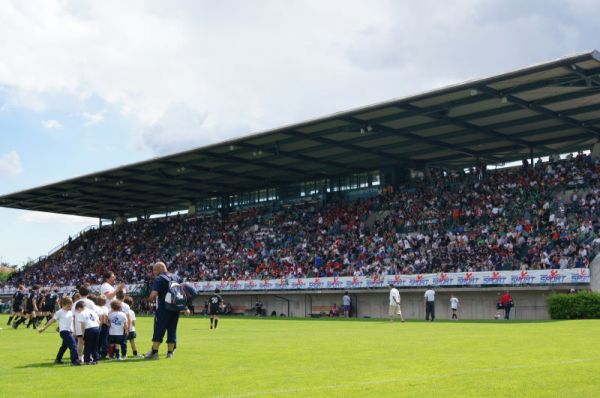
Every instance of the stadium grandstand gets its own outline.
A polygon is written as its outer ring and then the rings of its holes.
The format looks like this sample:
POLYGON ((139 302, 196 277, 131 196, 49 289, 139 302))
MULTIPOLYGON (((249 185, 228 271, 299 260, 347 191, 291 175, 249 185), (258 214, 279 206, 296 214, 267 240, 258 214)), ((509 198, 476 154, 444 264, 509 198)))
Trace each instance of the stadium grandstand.
MULTIPOLYGON (((299 290, 308 278, 307 289, 326 291, 322 299, 303 296, 304 308, 295 313, 309 314, 337 288, 382 288, 390 276, 399 283, 404 275, 433 275, 427 282, 444 286, 445 274, 468 274, 457 278, 457 285, 469 285, 469 274, 507 272, 565 271, 575 270, 572 278, 562 274, 541 275, 539 286, 527 278, 521 296, 533 309, 529 317, 543 317, 539 302, 548 290, 590 286, 589 270, 600 245, 600 53, 593 51, 405 98, 393 100, 204 147, 128 165, 0 197, 0 206, 99 218, 99 227, 82 232, 50 255, 14 275, 8 284, 75 286, 85 282, 98 284, 104 271, 112 270, 130 285, 144 285, 147 265, 161 259, 169 264, 169 269, 209 290, 217 284, 237 291, 239 306, 252 306, 258 281, 267 281, 262 292, 278 291, 275 280, 285 280, 285 289, 299 290), (320 278, 367 278, 365 285, 321 284, 320 278)), ((494 301, 498 285, 512 284, 509 274, 496 274, 493 291, 483 287, 484 275, 472 285, 474 301, 494 301)), ((297 292, 265 302, 279 311, 287 304, 287 315, 297 292)), ((376 299, 366 298, 359 314, 377 316, 376 299)))

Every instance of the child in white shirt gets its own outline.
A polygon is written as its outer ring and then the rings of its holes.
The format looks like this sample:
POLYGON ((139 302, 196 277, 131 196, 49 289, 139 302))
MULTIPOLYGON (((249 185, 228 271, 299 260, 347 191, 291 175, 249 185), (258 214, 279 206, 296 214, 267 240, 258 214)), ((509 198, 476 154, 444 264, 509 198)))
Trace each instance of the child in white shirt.
POLYGON ((138 353, 135 341, 136 337, 137 338, 135 326, 136 318, 136 313, 130 308, 133 304, 133 300, 131 296, 126 296, 125 300, 124 300, 126 304, 130 307, 129 314, 130 323, 129 334, 127 340, 129 340, 133 354, 133 356, 137 357, 138 353))
POLYGON ((70 353, 71 366, 77 366, 81 365, 77 352, 77 346, 72 332, 73 322, 73 312, 71 311, 73 303, 72 299, 68 297, 64 297, 61 301, 62 308, 55 313, 51 319, 43 328, 39 330, 39 333, 43 333, 47 328, 55 322, 59 322, 59 330, 62 340, 62 344, 58 352, 55 360, 55 364, 62 364, 62 358, 67 349, 69 349, 70 353))
MULTIPOLYGON (((94 310, 94 303, 88 298, 89 290, 86 286, 81 286, 76 294, 73 298, 74 303, 73 308, 75 308, 79 302, 82 302, 86 308, 90 310, 94 310)), ((78 353, 80 362, 83 362, 84 345, 83 332, 80 327, 80 323, 75 321, 74 328, 75 336, 78 348, 78 353)), ((74 311, 74 320, 77 314, 74 311)))
POLYGON ((108 352, 108 334, 109 328, 108 319, 109 307, 106 306, 106 297, 103 295, 99 295, 96 300, 97 301, 97 305, 100 309, 101 315, 99 313, 100 320, 99 346, 98 344, 99 357, 102 359, 106 359, 108 352))
POLYGON ((87 308, 85 303, 83 301, 79 301, 75 307, 75 324, 80 326, 80 331, 82 329, 84 345, 84 363, 93 365, 97 364, 98 358, 99 323, 99 318, 96 312, 87 308))
POLYGON ((108 314, 108 319, 110 324, 109 333, 109 352, 113 352, 115 359, 122 360, 126 359, 126 337, 128 334, 128 320, 126 315, 122 311, 122 303, 118 300, 114 300, 110 303, 112 311, 108 314), (121 347, 122 355, 120 358, 119 351, 121 347))

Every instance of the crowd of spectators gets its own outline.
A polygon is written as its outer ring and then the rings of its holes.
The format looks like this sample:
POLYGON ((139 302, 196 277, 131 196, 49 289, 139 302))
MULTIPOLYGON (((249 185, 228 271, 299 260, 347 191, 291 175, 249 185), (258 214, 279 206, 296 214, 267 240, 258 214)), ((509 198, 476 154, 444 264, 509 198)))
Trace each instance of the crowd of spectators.
POLYGON ((9 284, 76 285, 84 282, 98 283, 102 274, 110 269, 127 283, 143 283, 147 276, 146 265, 158 260, 168 263, 169 270, 188 280, 219 280, 340 276, 411 273, 587 267, 600 244, 600 164, 583 153, 562 160, 555 158, 547 162, 539 161, 534 165, 524 161, 521 167, 492 170, 477 166, 467 172, 435 170, 403 187, 384 187, 378 196, 352 201, 338 199, 282 205, 275 211, 265 208, 252 208, 222 216, 218 214, 173 217, 144 220, 87 231, 51 256, 14 275, 9 284))

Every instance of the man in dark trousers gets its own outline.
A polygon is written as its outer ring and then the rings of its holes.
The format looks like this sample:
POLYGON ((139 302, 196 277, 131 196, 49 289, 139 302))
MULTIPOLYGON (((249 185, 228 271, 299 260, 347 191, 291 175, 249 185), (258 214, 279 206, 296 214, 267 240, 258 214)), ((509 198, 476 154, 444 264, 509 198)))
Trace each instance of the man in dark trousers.
POLYGON ((48 290, 44 300, 44 310, 46 317, 46 323, 48 323, 53 316, 56 311, 56 305, 58 301, 58 295, 59 291, 57 287, 52 290, 48 290))
POLYGON ((181 284, 186 297, 186 305, 187 309, 185 313, 187 315, 194 315, 195 312, 193 303, 194 299, 198 296, 198 292, 191 283, 186 282, 181 284))
POLYGON ((210 325, 210 329, 216 329, 218 324, 219 318, 218 316, 223 300, 220 294, 220 289, 216 288, 214 293, 210 296, 208 301, 209 305, 210 325))
POLYGON ((505 316, 504 318, 505 320, 509 320, 510 316, 510 312, 513 305, 513 300, 508 290, 502 295, 500 301, 505 312, 505 316))
POLYGON ((435 315, 435 292, 432 287, 433 286, 429 285, 427 290, 424 295, 426 314, 426 320, 427 322, 431 316, 431 321, 434 321, 435 315))
POLYGON ((165 298, 171 286, 171 282, 180 283, 180 278, 173 274, 168 273, 166 265, 162 262, 158 262, 152 265, 152 271, 155 278, 152 285, 152 290, 148 299, 151 302, 156 300, 157 305, 155 315, 154 330, 152 340, 152 349, 144 355, 146 359, 158 359, 158 351, 166 331, 168 351, 166 358, 168 359, 173 358, 173 352, 176 342, 176 334, 180 311, 172 311, 166 308, 165 298))
POLYGON ((19 285, 17 291, 13 294, 12 301, 12 311, 11 315, 8 320, 7 325, 11 325, 14 319, 14 324, 16 324, 19 319, 23 316, 22 305, 23 307, 23 302, 25 298, 24 287, 23 285, 19 285))
POLYGON ((28 318, 29 321, 26 328, 29 328, 33 324, 35 330, 37 325, 33 323, 37 315, 38 308, 37 307, 38 292, 40 287, 38 285, 34 285, 29 291, 25 297, 25 307, 24 316, 16 322, 12 327, 16 329, 20 324, 25 322, 28 318))

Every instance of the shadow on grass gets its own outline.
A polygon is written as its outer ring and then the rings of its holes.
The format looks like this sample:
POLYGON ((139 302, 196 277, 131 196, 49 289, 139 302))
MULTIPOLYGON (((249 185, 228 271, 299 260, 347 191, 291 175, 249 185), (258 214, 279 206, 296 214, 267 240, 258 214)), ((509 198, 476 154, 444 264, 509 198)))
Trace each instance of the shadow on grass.
MULTIPOLYGON (((52 359, 51 361, 36 363, 27 364, 20 366, 14 367, 17 369, 42 368, 60 368, 71 367, 70 363, 68 360, 62 364, 54 364, 52 359)), ((144 358, 129 358, 126 360, 121 361, 115 360, 102 360, 96 365, 92 365, 94 366, 117 365, 122 365, 130 363, 134 363, 145 362, 144 358)), ((80 366, 92 366, 83 364, 80 366)))
POLYGON ((15 368, 19 369, 32 368, 48 368, 69 366, 69 365, 68 361, 66 364, 60 365, 55 364, 51 361, 49 362, 33 363, 15 367, 15 368))

